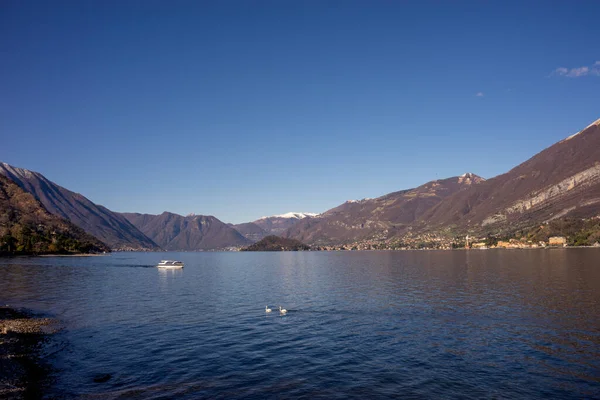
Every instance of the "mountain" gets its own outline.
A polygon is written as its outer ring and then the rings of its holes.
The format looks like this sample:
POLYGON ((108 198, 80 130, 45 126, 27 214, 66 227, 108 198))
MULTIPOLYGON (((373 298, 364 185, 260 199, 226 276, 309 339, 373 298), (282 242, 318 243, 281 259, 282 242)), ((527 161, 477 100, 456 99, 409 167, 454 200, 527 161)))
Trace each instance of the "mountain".
POLYGON ((471 173, 466 173, 461 176, 429 182, 416 188, 394 192, 374 199, 351 200, 318 216, 304 219, 288 229, 284 236, 296 239, 307 243, 320 244, 338 244, 349 243, 364 240, 384 240, 401 235, 405 232, 428 211, 448 197, 460 191, 485 181, 483 178, 471 173))
POLYGON ((246 248, 242 249, 242 251, 303 251, 310 250, 310 247, 304 244, 299 241, 292 239, 284 238, 277 236, 271 235, 264 238, 258 242, 253 244, 246 248))
MULTIPOLYGON (((487 180, 472 174, 430 182, 417 188, 393 193, 378 198, 347 202, 316 217, 303 219, 285 232, 284 236, 312 244, 341 244, 371 240, 381 242, 394 238, 405 239, 409 237, 434 241, 444 236, 472 234, 479 235, 504 235, 524 229, 529 229, 557 220, 590 218, 600 216, 600 119, 578 132, 549 147, 506 173, 487 180)), ((567 225, 574 226, 572 221, 567 225)))
POLYGON ((255 223, 249 222, 250 223, 232 224, 228 224, 240 233, 249 240, 253 242, 257 242, 268 235, 268 232, 267 232, 255 223))
POLYGON ((506 173, 493 178, 453 195, 427 212, 422 218, 420 230, 432 230, 453 226, 455 230, 496 233, 547 222, 558 218, 571 217, 583 218, 595 216, 600 212, 600 119, 578 132, 549 147, 506 173))
POLYGON ((299 221, 303 219, 316 216, 317 214, 313 213, 309 213, 289 212, 289 213, 278 215, 264 217, 252 222, 254 224, 261 228, 269 235, 280 235, 299 221))
POLYGON ((80 194, 68 190, 45 178, 42 174, 25 169, 17 168, 5 163, 0 163, 0 173, 16 183, 25 191, 30 193, 38 199, 50 213, 66 219, 102 241, 115 250, 134 250, 148 249, 155 250, 159 247, 122 216, 92 202, 80 194))
POLYGON ((190 215, 185 217, 174 213, 164 212, 159 215, 132 213, 122 213, 121 215, 166 250, 214 250, 245 246, 253 242, 231 227, 212 216, 190 215))
POLYGON ((84 253, 111 251, 106 245, 70 222, 48 212, 40 202, 31 194, 26 192, 15 183, 0 174, 0 254, 84 253))
POLYGON ((312 213, 308 213, 290 212, 285 214, 263 217, 255 221, 241 224, 229 224, 245 237, 253 242, 256 242, 269 235, 280 235, 299 221, 305 218, 316 216, 318 214, 312 213))

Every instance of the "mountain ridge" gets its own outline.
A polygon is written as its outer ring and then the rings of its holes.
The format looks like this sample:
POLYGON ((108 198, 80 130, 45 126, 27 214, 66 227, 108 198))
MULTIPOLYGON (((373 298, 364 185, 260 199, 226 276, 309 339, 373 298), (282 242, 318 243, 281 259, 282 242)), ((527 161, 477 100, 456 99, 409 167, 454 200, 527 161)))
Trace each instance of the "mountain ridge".
POLYGON ((73 192, 51 181, 38 172, 12 166, 6 163, 0 163, 0 174, 5 176, 17 184, 27 192, 31 193, 36 199, 40 201, 49 212, 66 219, 107 244, 114 250, 157 250, 158 246, 124 218, 102 206, 94 203, 81 194, 73 192))
POLYGON ((166 211, 158 215, 134 213, 121 213, 121 215, 166 250, 196 251, 201 250, 217 250, 231 248, 237 248, 253 243, 232 227, 213 216, 195 215, 184 216, 166 211))
POLYGON ((259 220, 271 218, 289 218, 302 219, 308 217, 313 217, 319 214, 315 213, 301 212, 289 212, 282 214, 278 215, 264 216, 258 219, 259 220))
POLYGON ((582 218, 597 216, 600 209, 600 119, 580 131, 548 147, 505 173, 487 180, 470 173, 457 177, 429 182, 417 188, 394 192, 377 198, 346 202, 322 213, 318 217, 305 219, 287 230, 283 236, 300 240, 309 244, 339 244, 370 240, 382 242, 405 237, 423 236, 434 237, 441 235, 463 235, 469 233, 481 235, 499 234, 573 215, 582 218), (433 187, 441 183, 443 188, 449 183, 448 179, 457 181, 453 184, 469 183, 458 190, 455 185, 444 193, 433 187))
POLYGON ((252 222, 236 224, 228 224, 240 233, 249 240, 253 242, 257 242, 270 234, 256 224, 252 222))
POLYGON ((425 218, 429 224, 440 226, 456 224, 460 227, 484 231, 498 229, 505 230, 507 225, 522 225, 530 220, 537 220, 543 222, 557 215, 566 216, 584 203, 590 205, 600 203, 600 119, 577 133, 550 146, 505 173, 489 179, 481 185, 454 196, 447 202, 433 209, 425 218))
POLYGON ((422 215, 449 195, 461 190, 465 187, 485 181, 485 179, 471 173, 460 176, 437 180, 428 182, 416 188, 397 191, 375 198, 348 201, 323 213, 316 217, 303 219, 285 232, 284 236, 292 238, 310 244, 317 244, 321 245, 346 243, 364 240, 385 240, 401 234, 422 215))
POLYGON ((105 244, 67 220, 53 214, 46 210, 42 203, 31 194, 22 189, 19 185, 3 175, 0 175, 0 254, 14 255, 19 254, 54 254, 75 253, 106 252, 111 250, 105 244))
POLYGON ((550 222, 562 218, 591 218, 600 215, 600 118, 581 130, 549 146, 503 174, 487 179, 470 172, 457 176, 428 182, 415 188, 399 190, 379 197, 350 200, 319 214, 293 212, 265 217, 243 224, 226 224, 215 217, 191 214, 185 217, 167 212, 157 215, 133 213, 114 213, 102 206, 96 205, 80 194, 72 192, 48 180, 39 173, 0 163, 0 172, 37 198, 53 214, 70 219, 74 223, 103 240, 109 235, 111 247, 133 242, 151 244, 157 248, 157 243, 170 250, 204 250, 238 248, 272 235, 295 239, 311 245, 345 244, 364 241, 387 242, 408 237, 426 237, 430 240, 459 235, 497 235, 550 222))
POLYGON ((262 217, 252 222, 252 224, 256 225, 266 232, 265 236, 270 235, 275 235, 279 236, 288 229, 300 221, 306 218, 310 218, 319 215, 315 213, 309 213, 289 212, 284 214, 262 217))

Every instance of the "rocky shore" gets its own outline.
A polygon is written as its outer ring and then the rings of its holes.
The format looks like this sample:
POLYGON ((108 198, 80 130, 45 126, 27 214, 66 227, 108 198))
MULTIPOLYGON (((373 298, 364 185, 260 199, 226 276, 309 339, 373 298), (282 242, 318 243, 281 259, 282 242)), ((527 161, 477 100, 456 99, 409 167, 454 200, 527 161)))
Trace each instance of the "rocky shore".
POLYGON ((49 368, 44 361, 42 352, 44 343, 49 339, 50 335, 58 330, 58 325, 55 320, 37 317, 26 311, 14 309, 7 306, 0 306, 0 399, 34 399, 43 397, 45 385, 48 385, 49 368))

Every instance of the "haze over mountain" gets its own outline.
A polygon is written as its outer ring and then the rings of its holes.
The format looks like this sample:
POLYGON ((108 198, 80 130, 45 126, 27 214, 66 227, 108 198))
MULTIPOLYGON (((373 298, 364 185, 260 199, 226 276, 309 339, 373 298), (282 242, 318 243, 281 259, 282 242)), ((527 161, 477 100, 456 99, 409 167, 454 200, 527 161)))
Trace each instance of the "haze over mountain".
POLYGON ((66 219, 102 241, 115 250, 127 250, 158 249, 157 245, 147 237, 122 216, 109 210, 103 206, 95 204, 82 195, 71 191, 49 180, 40 173, 21 168, 14 167, 5 163, 0 163, 0 173, 13 181, 40 201, 50 213, 66 219))
POLYGON ((507 232, 564 217, 572 216, 582 218, 597 216, 600 212, 600 119, 581 131, 553 145, 506 173, 487 180, 472 174, 430 182, 417 188, 393 193, 378 198, 347 202, 316 217, 303 220, 288 230, 284 235, 311 244, 336 244, 367 240, 385 240, 410 233, 461 234, 469 232, 480 234, 507 232))
POLYGON ((109 251, 109 247, 70 222, 47 211, 44 207, 31 193, 27 193, 14 182, 4 176, 0 175, 0 254, 31 254, 54 253, 66 253, 73 252, 80 253, 109 251))
POLYGON ((214 250, 245 246, 254 242, 245 237, 235 229, 212 216, 194 215, 183 216, 168 212, 164 212, 159 215, 132 213, 122 213, 121 215, 127 219, 160 246, 167 250, 183 250, 187 251, 200 250, 214 250))

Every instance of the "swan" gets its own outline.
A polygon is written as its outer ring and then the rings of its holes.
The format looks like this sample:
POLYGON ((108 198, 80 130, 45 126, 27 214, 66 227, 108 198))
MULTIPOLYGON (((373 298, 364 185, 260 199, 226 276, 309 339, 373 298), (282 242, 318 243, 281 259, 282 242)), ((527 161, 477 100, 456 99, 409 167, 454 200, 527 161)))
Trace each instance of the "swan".
POLYGON ((265 312, 268 313, 272 312, 272 309, 268 308, 268 306, 265 306, 265 312))
POLYGON ((279 310, 281 315, 285 315, 287 314, 287 310, 286 309, 282 309, 281 305, 280 307, 279 305, 279 310))

